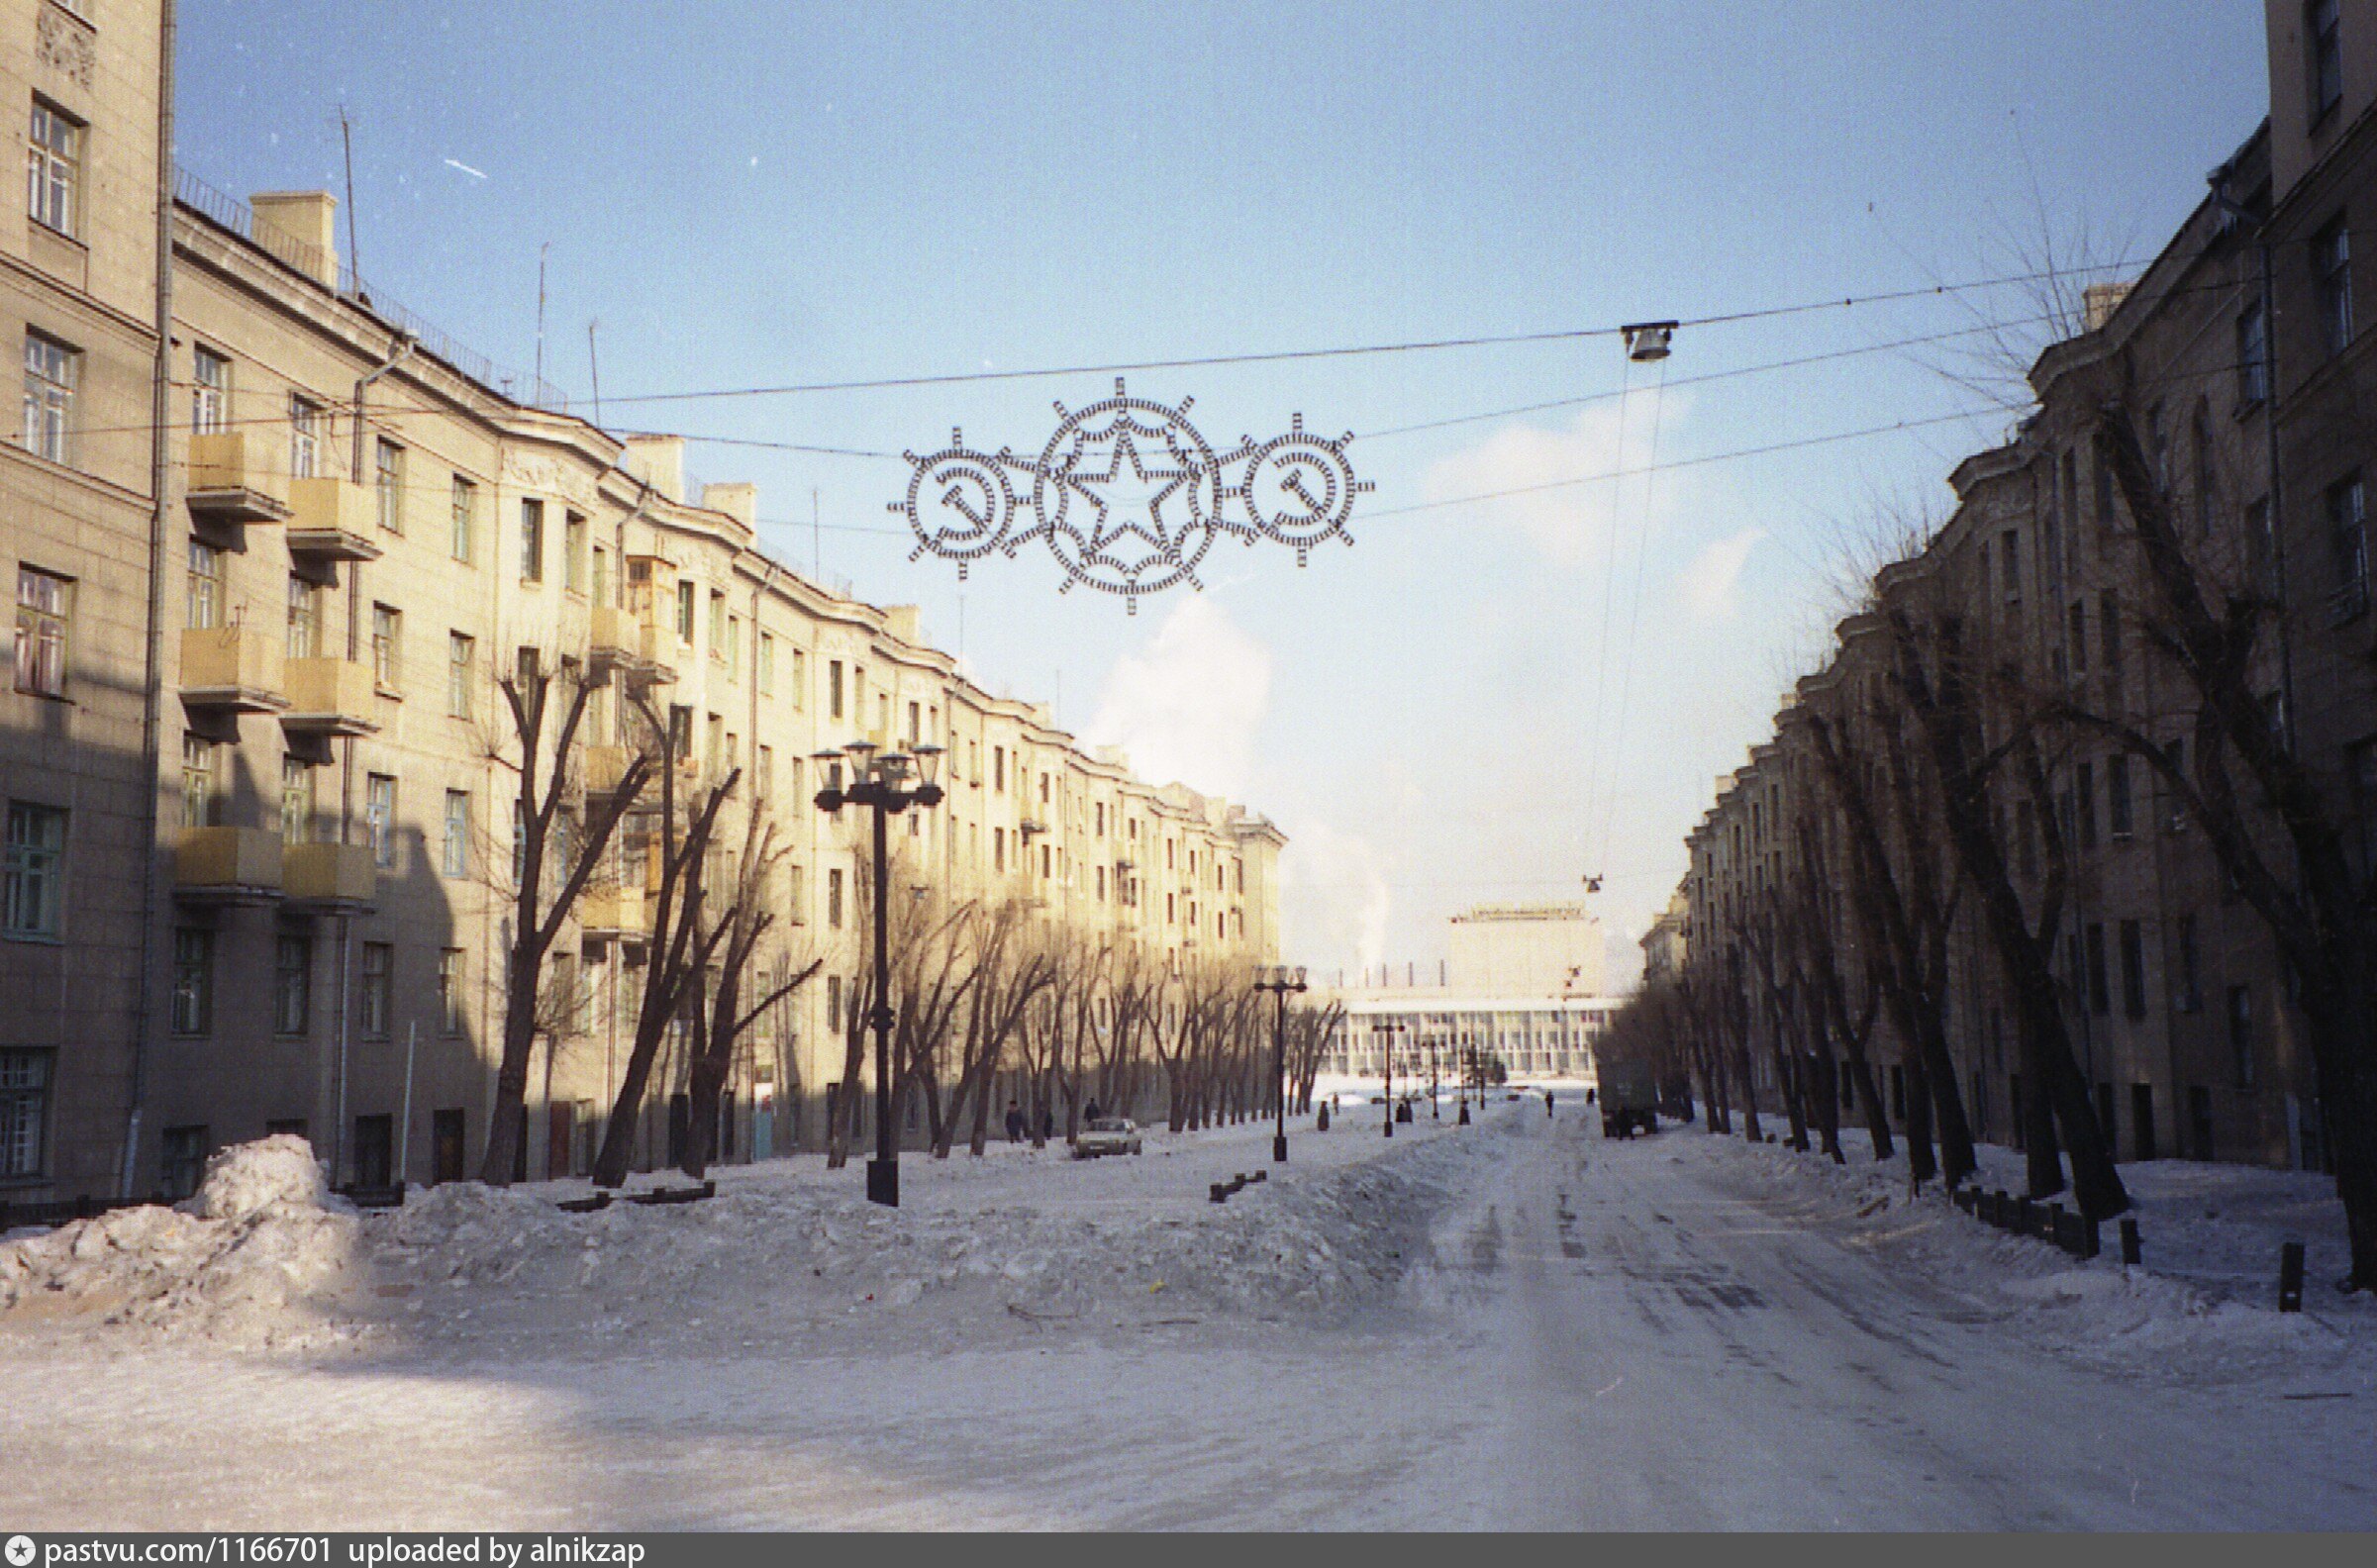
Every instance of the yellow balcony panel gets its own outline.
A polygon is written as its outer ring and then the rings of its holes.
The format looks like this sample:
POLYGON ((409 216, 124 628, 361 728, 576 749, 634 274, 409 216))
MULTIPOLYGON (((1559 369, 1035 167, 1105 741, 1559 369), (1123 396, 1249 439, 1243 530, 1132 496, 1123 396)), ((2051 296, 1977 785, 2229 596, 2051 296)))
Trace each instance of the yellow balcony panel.
POLYGON ((290 516, 290 481, 286 470, 287 437, 262 429, 203 433, 191 437, 186 504, 192 516, 236 523, 278 523, 290 516))
POLYGON ((640 613, 611 606, 596 606, 590 618, 590 661, 598 668, 617 668, 636 680, 670 682, 675 674, 662 649, 673 646, 673 638, 664 639, 660 629, 640 613))
POLYGON ((291 508, 286 537, 291 555, 322 561, 370 561, 384 553, 374 540, 375 497, 367 488, 340 478, 297 478, 288 483, 291 508))
POLYGON ((641 937, 648 933, 648 920, 644 889, 623 887, 588 890, 582 894, 578 910, 582 931, 589 935, 619 937, 641 937))
POLYGON ((369 666, 334 656, 286 659, 284 667, 288 707, 280 719, 289 732, 325 735, 355 736, 378 732, 375 685, 369 666))
POLYGON ((174 882, 176 897, 186 902, 227 903, 263 903, 281 897, 284 871, 284 852, 280 835, 260 829, 228 827, 185 828, 174 851, 174 882))
POLYGON ((284 688, 283 643, 241 625, 219 628, 184 630, 180 642, 179 688, 186 707, 241 713, 267 713, 285 710, 290 704, 284 688))
MULTIPOLYGON (((588 744, 583 749, 582 773, 585 787, 589 793, 603 795, 616 792, 626 775, 628 767, 640 755, 636 747, 613 744, 588 744)), ((644 793, 650 793, 654 775, 647 769, 644 793)))
POLYGON ((283 853, 283 886, 288 900, 328 912, 355 912, 369 909, 376 899, 377 871, 370 845, 316 842, 288 846, 283 853))

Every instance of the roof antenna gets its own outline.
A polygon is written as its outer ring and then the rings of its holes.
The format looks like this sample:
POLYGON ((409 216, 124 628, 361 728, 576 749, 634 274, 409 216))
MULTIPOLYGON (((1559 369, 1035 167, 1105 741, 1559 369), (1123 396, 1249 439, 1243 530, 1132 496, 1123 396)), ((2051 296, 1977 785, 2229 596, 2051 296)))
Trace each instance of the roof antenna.
POLYGON ((539 281, 536 326, 536 343, 535 386, 532 390, 532 400, 541 400, 544 383, 545 343, 545 328, 546 301, 546 258, 549 247, 549 240, 541 244, 539 281))
POLYGON ((590 319, 588 327, 590 369, 592 384, 594 423, 599 429, 602 424, 599 385, 599 364, 596 338, 599 319, 590 319))
POLYGON ((363 291, 360 271, 351 148, 351 125, 343 103, 338 111, 342 130, 348 236, 348 268, 355 298, 367 306, 369 300, 363 291))

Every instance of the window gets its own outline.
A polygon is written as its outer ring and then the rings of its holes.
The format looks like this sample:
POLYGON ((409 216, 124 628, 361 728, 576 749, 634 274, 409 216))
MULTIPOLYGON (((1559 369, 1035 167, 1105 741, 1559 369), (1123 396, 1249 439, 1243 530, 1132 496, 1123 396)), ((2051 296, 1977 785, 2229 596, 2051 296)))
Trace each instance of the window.
POLYGON ((994 746, 993 788, 996 793, 1004 793, 1006 788, 1006 754, 1003 747, 994 746))
POLYGON ((28 331, 25 342, 24 444, 30 451, 60 464, 68 459, 67 442, 79 373, 80 351, 42 334, 28 331))
POLYGON ((2127 839, 2132 832, 2132 808, 2129 757, 2125 754, 2114 754, 2105 761, 2110 833, 2115 839, 2127 839))
POLYGON ((463 951, 457 948, 444 948, 440 953, 437 970, 437 997, 442 1029, 446 1035, 458 1035, 463 1031, 464 1008, 463 951))
POLYGON ((723 662, 727 656, 727 637, 726 594, 722 591, 714 589, 710 592, 707 634, 711 656, 723 662))
POLYGON ((741 618, 731 616, 727 618, 724 653, 727 680, 738 683, 742 677, 741 659, 742 626, 741 618))
POLYGON ((792 705, 797 710, 806 710, 806 672, 805 651, 796 647, 791 650, 790 676, 792 705))
POLYGON ((73 235, 76 230, 83 127, 47 102, 37 98, 33 100, 27 147, 28 167, 28 212, 36 221, 60 234, 73 235))
POLYGON ((394 830, 397 780, 389 775, 374 773, 367 777, 366 808, 366 828, 375 865, 383 869, 393 867, 394 830))
POLYGON ((756 661, 756 684, 761 695, 773 695, 774 685, 774 665, 775 643, 771 634, 761 632, 757 635, 756 661))
POLYGON ((311 766, 295 755, 283 755, 280 817, 284 844, 293 845, 309 841, 312 835, 315 797, 314 772, 311 766))
POLYGON ((2207 535, 2211 532, 2217 480, 2213 451, 2213 440, 2208 413, 2200 401, 2193 415, 2191 430, 2192 483, 2196 529, 2199 535, 2207 535))
POLYGON ((181 928, 174 931, 172 982, 169 1010, 169 1028, 174 1034, 188 1036, 203 1035, 211 1029, 213 983, 214 933, 205 929, 181 928))
POLYGON ((62 861, 66 844, 67 815, 64 810, 23 802, 12 802, 8 807, 3 905, 4 931, 8 936, 58 936, 62 926, 62 861))
POLYGON ((524 499, 521 504, 521 581, 536 585, 544 580, 544 503, 537 499, 524 499))
POLYGON ((2335 107, 2341 96, 2341 61, 2338 0, 2310 0, 2305 9, 2305 29, 2309 123, 2315 127, 2335 107))
POLYGON ((75 582, 70 579, 26 565, 19 569, 15 641, 15 687, 20 692, 62 699, 65 693, 75 582))
POLYGON ((2329 623, 2342 624, 2367 610, 2367 571, 2364 495, 2361 475, 2355 472, 2327 488, 2325 497, 2326 518, 2335 584, 2330 600, 2329 623))
POLYGON ((2087 666, 2087 615, 2084 601, 2076 600, 2069 606, 2067 642, 2071 670, 2074 675, 2085 673, 2087 666))
POLYGON ((401 688, 401 650, 402 613, 386 604, 375 604, 372 611, 371 626, 371 644, 374 678, 380 689, 393 691, 401 688))
POLYGON ((168 1201, 179 1202, 195 1196, 203 1177, 205 1163, 211 1151, 211 1135, 205 1126, 184 1126, 164 1128, 160 1135, 160 1182, 168 1201))
POLYGON ((2135 920, 2125 920, 2119 923, 2119 941, 2124 1013, 2130 1020, 2142 1020, 2146 1015, 2141 923, 2135 920))
POLYGON ((1004 828, 993 827, 993 870, 1003 872, 1005 869, 1005 842, 1004 828))
POLYGON ((320 592, 317 584, 292 572, 287 581, 287 602, 285 623, 286 656, 289 660, 315 656, 319 642, 320 615, 320 592))
POLYGON ((219 433, 228 425, 231 367, 229 358, 200 344, 193 351, 192 432, 199 435, 219 433))
POLYGON ((2019 603, 2021 597, 2019 534, 2010 530, 2002 534, 2000 551, 2003 594, 2007 603, 2019 603))
POLYGON ((185 733, 182 743, 181 789, 181 824, 186 830, 213 826, 218 795, 217 774, 218 745, 204 736, 185 733))
POLYGON ((695 584, 689 580, 680 580, 676 585, 676 630, 679 640, 688 646, 693 643, 695 637, 695 584))
POLYGON ((2240 404, 2250 407, 2264 402, 2269 394, 2268 322, 2262 305, 2257 299, 2241 312, 2236 322, 2237 393, 2240 404))
POLYGON ((754 775, 754 799, 763 806, 772 799, 773 785, 773 748, 765 744, 755 746, 754 775))
POLYGON ((449 717, 466 720, 471 717, 473 688, 475 683, 475 641, 472 637, 457 633, 449 635, 449 650, 447 708, 449 717))
POLYGON ((2340 214, 2314 237, 2311 248, 2317 314, 2327 354, 2339 354, 2351 343, 2353 329, 2348 229, 2340 214))
POLYGON ((2102 664, 2109 675, 2118 675, 2122 657, 2122 644, 2118 596, 2115 590, 2106 589, 2100 599, 2099 632, 2102 664))
POLYGON ((289 414, 291 433, 290 474, 294 478, 309 478, 317 476, 323 418, 322 407, 301 396, 291 394, 289 414))
POLYGON ((585 517, 572 512, 565 514, 563 566, 565 590, 583 594, 587 587, 587 526, 585 517))
POLYGON ((2256 1081, 2256 1069, 2251 992, 2249 985, 2241 983, 2229 986, 2228 993, 2228 1026, 2235 1086, 2240 1089, 2252 1089, 2256 1081))
POLYGON ((222 618, 222 551, 215 546, 193 539, 188 544, 188 568, 186 588, 186 625, 192 630, 209 630, 219 625, 222 618))
POLYGON ((827 982, 826 994, 827 1006, 827 1023, 829 1030, 839 1030, 842 1026, 842 976, 830 975, 827 982))
POLYGON ((283 1035, 301 1035, 307 1030, 310 1006, 311 942, 305 935, 283 933, 276 936, 273 1015, 275 1033, 283 1035))
POLYGON ((2092 468, 2094 483, 2094 525, 2099 534, 2100 547, 2115 526, 2115 483, 2110 452, 2106 442, 2101 438, 2092 443, 2092 468))
POLYGON ((449 552, 452 559, 468 564, 474 557, 477 487, 473 482, 456 474, 451 481, 449 509, 449 552))
POLYGON ((843 666, 842 660, 831 660, 829 664, 829 715, 835 719, 842 719, 844 713, 844 699, 843 666))
POLYGON ((399 535, 403 534, 404 448, 384 438, 377 441, 375 448, 374 489, 378 526, 383 531, 399 535))
POLYGON ((364 942, 362 946, 358 994, 358 1023, 361 1035, 368 1039, 386 1039, 390 1031, 391 1001, 393 966, 393 944, 380 942, 364 942))
POLYGON ((23 1049, 0 1049, 0 1180, 39 1176, 45 1172, 50 1057, 48 1051, 23 1049))

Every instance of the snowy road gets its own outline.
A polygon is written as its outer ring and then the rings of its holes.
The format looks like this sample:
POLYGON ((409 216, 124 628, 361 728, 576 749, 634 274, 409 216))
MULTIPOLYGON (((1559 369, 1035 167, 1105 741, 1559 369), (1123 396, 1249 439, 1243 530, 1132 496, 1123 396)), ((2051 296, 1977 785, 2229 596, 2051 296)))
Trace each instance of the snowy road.
MULTIPOLYGON (((1760 1174, 1786 1155, 1685 1133, 1606 1144, 1580 1117, 1547 1124, 1538 1104, 1498 1109, 1487 1127, 1360 1145, 1357 1127, 1303 1143, 1312 1157, 1255 1202, 1296 1203, 1300 1187, 1367 1168, 1436 1170, 1440 1204, 1380 1238, 1400 1281, 1370 1301, 1328 1315, 1153 1307, 1080 1326, 993 1309, 969 1339, 949 1318, 884 1316, 861 1336, 786 1354, 706 1343, 703 1334, 467 1341, 310 1361, 163 1344, 0 1334, 0 1381, 46 1395, 0 1407, 0 1526, 102 1524, 1137 1527, 2377 1526, 2377 1398, 2365 1336, 2251 1376, 2077 1356, 2042 1338, 2015 1301, 1908 1250, 1926 1211, 1878 1218, 1760 1174)), ((1262 1128, 1182 1143, 1178 1177, 1260 1156, 1262 1128)), ((941 1181, 986 1183, 1010 1207, 1025 1182, 1066 1179, 1017 1163, 976 1177, 953 1165, 941 1181)), ((1241 1225, 1238 1206, 1205 1214, 1185 1205, 1179 1224, 1241 1225)))

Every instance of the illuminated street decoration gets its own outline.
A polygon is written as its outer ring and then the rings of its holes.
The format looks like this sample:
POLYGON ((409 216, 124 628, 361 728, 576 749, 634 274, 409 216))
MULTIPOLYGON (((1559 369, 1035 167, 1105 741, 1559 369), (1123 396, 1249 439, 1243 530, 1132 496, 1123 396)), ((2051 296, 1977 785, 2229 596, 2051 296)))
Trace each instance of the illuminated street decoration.
POLYGON ((905 498, 888 509, 904 516, 919 541, 910 559, 930 553, 956 562, 960 575, 994 548, 1011 557, 1028 541, 1041 539, 1065 574, 1062 591, 1077 583, 1124 596, 1135 614, 1139 598, 1185 583, 1201 588, 1195 572, 1219 536, 1233 535, 1249 546, 1265 539, 1294 549, 1301 566, 1314 546, 1334 538, 1351 542, 1345 528, 1355 496, 1374 487, 1355 477, 1345 451, 1352 435, 1332 439, 1308 433, 1299 414, 1288 433, 1262 441, 1242 437, 1238 446, 1218 455, 1187 418, 1192 398, 1172 407, 1128 394, 1120 377, 1113 396, 1075 411, 1056 403, 1057 427, 1036 458, 969 448, 955 430, 948 447, 925 456, 907 452, 912 471, 905 498))

